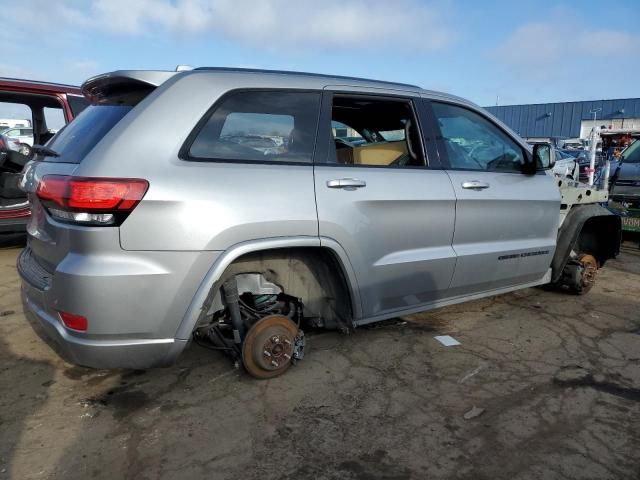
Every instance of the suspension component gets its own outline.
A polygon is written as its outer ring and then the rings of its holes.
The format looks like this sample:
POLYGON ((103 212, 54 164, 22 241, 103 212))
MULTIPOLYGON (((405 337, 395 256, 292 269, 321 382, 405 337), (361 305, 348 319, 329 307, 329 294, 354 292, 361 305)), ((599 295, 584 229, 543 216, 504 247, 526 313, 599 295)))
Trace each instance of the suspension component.
POLYGON ((583 254, 576 254, 574 258, 565 267, 561 280, 561 285, 567 286, 569 290, 577 294, 585 294, 592 288, 595 283, 598 269, 598 263, 596 259, 593 255, 581 253, 583 254))
POLYGON ((595 283, 598 269, 598 263, 594 256, 587 254, 581 254, 577 260, 579 264, 579 283, 572 289, 579 294, 585 294, 592 288, 595 283))
POLYGON ((249 374, 259 378, 269 378, 281 374, 291 365, 302 359, 304 352, 304 334, 299 328, 303 315, 303 305, 301 299, 283 293, 257 293, 245 292, 240 295, 236 278, 231 278, 224 283, 221 290, 225 308, 217 311, 209 316, 209 323, 201 325, 193 332, 193 338, 196 343, 206 348, 221 351, 230 357, 235 364, 242 362, 249 374))
POLYGON ((225 298, 225 302, 229 311, 230 318, 233 329, 233 338, 235 344, 240 345, 244 336, 244 325, 240 311, 239 296, 235 276, 223 283, 223 290, 225 298))

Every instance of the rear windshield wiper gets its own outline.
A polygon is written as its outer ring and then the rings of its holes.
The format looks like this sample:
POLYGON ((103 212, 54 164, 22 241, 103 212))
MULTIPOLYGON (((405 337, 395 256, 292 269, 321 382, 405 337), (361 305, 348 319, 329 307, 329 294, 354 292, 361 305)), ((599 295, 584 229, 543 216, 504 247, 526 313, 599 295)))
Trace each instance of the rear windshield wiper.
POLYGON ((59 153, 52 149, 46 146, 42 145, 34 145, 31 150, 37 154, 41 154, 45 156, 54 157, 59 157, 60 155, 59 153))

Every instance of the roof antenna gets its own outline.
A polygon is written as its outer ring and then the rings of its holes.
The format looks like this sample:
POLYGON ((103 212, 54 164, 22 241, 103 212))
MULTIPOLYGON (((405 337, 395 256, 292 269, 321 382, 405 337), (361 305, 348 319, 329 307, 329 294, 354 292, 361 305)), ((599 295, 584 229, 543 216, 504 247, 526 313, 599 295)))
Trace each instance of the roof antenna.
POLYGON ((189 71, 194 70, 194 67, 189 65, 177 65, 175 69, 176 73, 177 72, 189 71))

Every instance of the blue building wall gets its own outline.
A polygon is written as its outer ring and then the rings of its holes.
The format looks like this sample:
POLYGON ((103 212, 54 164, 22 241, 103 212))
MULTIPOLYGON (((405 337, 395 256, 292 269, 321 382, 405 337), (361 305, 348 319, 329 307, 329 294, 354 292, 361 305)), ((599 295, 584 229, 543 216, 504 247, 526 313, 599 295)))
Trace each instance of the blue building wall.
POLYGON ((597 120, 602 119, 604 125, 608 119, 635 118, 640 118, 640 98, 622 99, 523 105, 484 107, 490 112, 523 137, 543 137, 574 138, 580 136, 581 120, 592 120, 594 115, 590 111, 600 109, 597 113, 597 120))

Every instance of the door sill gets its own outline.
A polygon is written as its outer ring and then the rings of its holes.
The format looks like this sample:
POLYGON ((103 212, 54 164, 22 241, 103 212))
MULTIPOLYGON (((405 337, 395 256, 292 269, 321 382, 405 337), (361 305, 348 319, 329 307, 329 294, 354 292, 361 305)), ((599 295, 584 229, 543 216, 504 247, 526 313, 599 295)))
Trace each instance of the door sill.
POLYGON ((361 326, 381 321, 400 316, 408 315, 431 310, 438 308, 497 295, 499 295, 522 289, 546 284, 551 281, 551 269, 549 269, 545 275, 540 279, 535 281, 513 286, 499 288, 477 293, 447 298, 430 302, 406 309, 396 310, 375 316, 356 320, 352 323, 356 327, 361 326))

